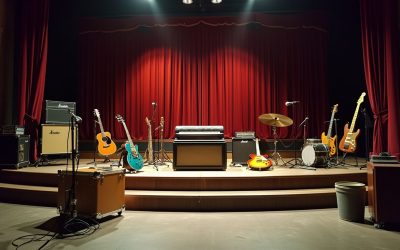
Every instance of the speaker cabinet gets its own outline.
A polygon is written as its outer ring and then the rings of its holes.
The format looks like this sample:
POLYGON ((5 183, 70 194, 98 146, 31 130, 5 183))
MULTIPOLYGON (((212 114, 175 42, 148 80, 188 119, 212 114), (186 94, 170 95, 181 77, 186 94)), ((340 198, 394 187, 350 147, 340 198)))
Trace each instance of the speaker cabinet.
POLYGON ((400 164, 374 163, 369 162, 367 165, 368 185, 368 198, 369 210, 376 227, 399 228, 400 226, 400 202, 399 198, 400 190, 398 183, 400 179, 400 164))
POLYGON ((176 170, 226 170, 226 163, 227 159, 226 154, 226 141, 209 142, 211 141, 188 141, 190 142, 184 141, 186 142, 174 142, 173 147, 173 169, 176 170))
POLYGON ((29 135, 0 135, 0 167, 3 168, 17 168, 24 167, 29 165, 29 157, 30 139, 29 135))
MULTIPOLYGON (((42 130, 41 153, 42 155, 61 154, 67 154, 72 153, 71 137, 72 131, 71 133, 71 128, 69 125, 55 124, 42 124, 42 130)), ((78 152, 78 137, 77 139, 78 131, 77 126, 74 130, 74 138, 75 148, 78 152)))
POLYGON ((249 155, 253 153, 254 155, 256 152, 256 143, 254 139, 247 139, 233 138, 232 141, 232 163, 235 164, 247 165, 247 161, 249 160, 249 155))

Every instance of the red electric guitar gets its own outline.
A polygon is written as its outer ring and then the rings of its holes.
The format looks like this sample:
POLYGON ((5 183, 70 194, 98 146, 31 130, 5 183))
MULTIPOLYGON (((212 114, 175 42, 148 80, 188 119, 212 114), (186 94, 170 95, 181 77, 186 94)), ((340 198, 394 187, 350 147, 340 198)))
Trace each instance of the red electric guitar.
POLYGON ((250 169, 257 170, 265 170, 269 169, 272 165, 272 161, 267 158, 269 156, 265 155, 261 155, 260 153, 259 146, 259 140, 260 139, 256 138, 256 155, 251 153, 249 157, 252 158, 247 162, 250 169))

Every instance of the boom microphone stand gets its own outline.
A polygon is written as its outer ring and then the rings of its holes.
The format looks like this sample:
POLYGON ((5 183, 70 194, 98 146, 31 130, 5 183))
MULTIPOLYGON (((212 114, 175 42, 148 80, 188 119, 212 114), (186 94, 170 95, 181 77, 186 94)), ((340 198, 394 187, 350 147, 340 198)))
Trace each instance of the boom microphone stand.
POLYGON ((94 118, 93 123, 93 161, 88 163, 87 164, 87 165, 91 165, 92 164, 96 167, 97 163, 96 165, 96 159, 97 145, 96 130, 97 126, 95 125, 98 123, 94 118))
MULTIPOLYGON (((150 122, 154 124, 155 116, 157 108, 157 104, 154 100, 152 103, 152 109, 153 107, 152 114, 152 118, 150 122)), ((157 160, 156 162, 155 156, 154 147, 152 151, 153 161, 153 168, 157 170, 158 172, 157 160)), ((152 131, 149 132, 152 133, 154 136, 155 129, 154 132, 152 131)), ((149 143, 154 143, 152 142, 151 142, 149 143)), ((153 136, 152 137, 153 139, 153 136)))

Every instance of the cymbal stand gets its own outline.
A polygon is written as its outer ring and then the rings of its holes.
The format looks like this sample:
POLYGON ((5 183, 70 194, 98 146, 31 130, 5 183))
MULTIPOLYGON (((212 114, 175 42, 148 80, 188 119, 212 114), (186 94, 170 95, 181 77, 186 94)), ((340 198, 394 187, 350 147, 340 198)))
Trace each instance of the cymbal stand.
POLYGON ((271 157, 274 161, 277 166, 278 164, 278 160, 280 160, 282 161, 284 166, 286 165, 286 162, 284 161, 279 153, 278 151, 277 153, 277 145, 278 141, 277 136, 276 127, 274 124, 272 127, 274 139, 274 151, 272 155, 271 156, 271 157))

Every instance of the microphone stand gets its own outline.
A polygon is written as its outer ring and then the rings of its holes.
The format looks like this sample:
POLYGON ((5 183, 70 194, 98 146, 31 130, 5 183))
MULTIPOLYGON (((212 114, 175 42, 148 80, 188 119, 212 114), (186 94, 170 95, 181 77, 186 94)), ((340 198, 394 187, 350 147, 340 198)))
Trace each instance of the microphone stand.
POLYGON ((87 165, 91 165, 92 164, 96 167, 97 164, 96 161, 97 144, 96 141, 97 143, 96 130, 97 132, 96 128, 96 124, 98 123, 94 118, 93 123, 93 161, 88 163, 87 164, 87 165))
MULTIPOLYGON (((361 111, 364 117, 364 121, 365 137, 365 157, 367 163, 369 160, 369 126, 367 125, 371 125, 370 119, 366 111, 366 108, 363 108, 361 111)), ((361 169, 366 167, 366 165, 364 165, 359 168, 361 169)))
MULTIPOLYGON (((152 118, 150 122, 151 123, 154 125, 155 116, 156 112, 157 106, 156 102, 152 102, 152 108, 153 106, 152 114, 152 118)), ((153 161, 153 168, 157 170, 157 171, 159 170, 157 164, 157 160, 155 159, 155 155, 154 146, 152 151, 153 161)), ((152 134, 152 138, 154 138, 155 133, 155 129, 157 129, 153 127, 155 126, 152 126, 152 131, 148 131, 152 134)), ((149 142, 152 143, 153 143, 153 141, 149 142)))
MULTIPOLYGON (((307 123, 309 119, 308 115, 300 124, 298 127, 299 129, 302 125, 303 127, 303 147, 306 143, 306 131, 307 123)), ((297 158, 295 158, 295 165, 291 167, 295 167, 297 166, 298 168, 310 170, 316 170, 316 168, 314 167, 304 166, 303 162, 300 163, 300 165, 297 165, 297 158)), ((295 152, 295 157, 297 157, 296 150, 295 152)))

